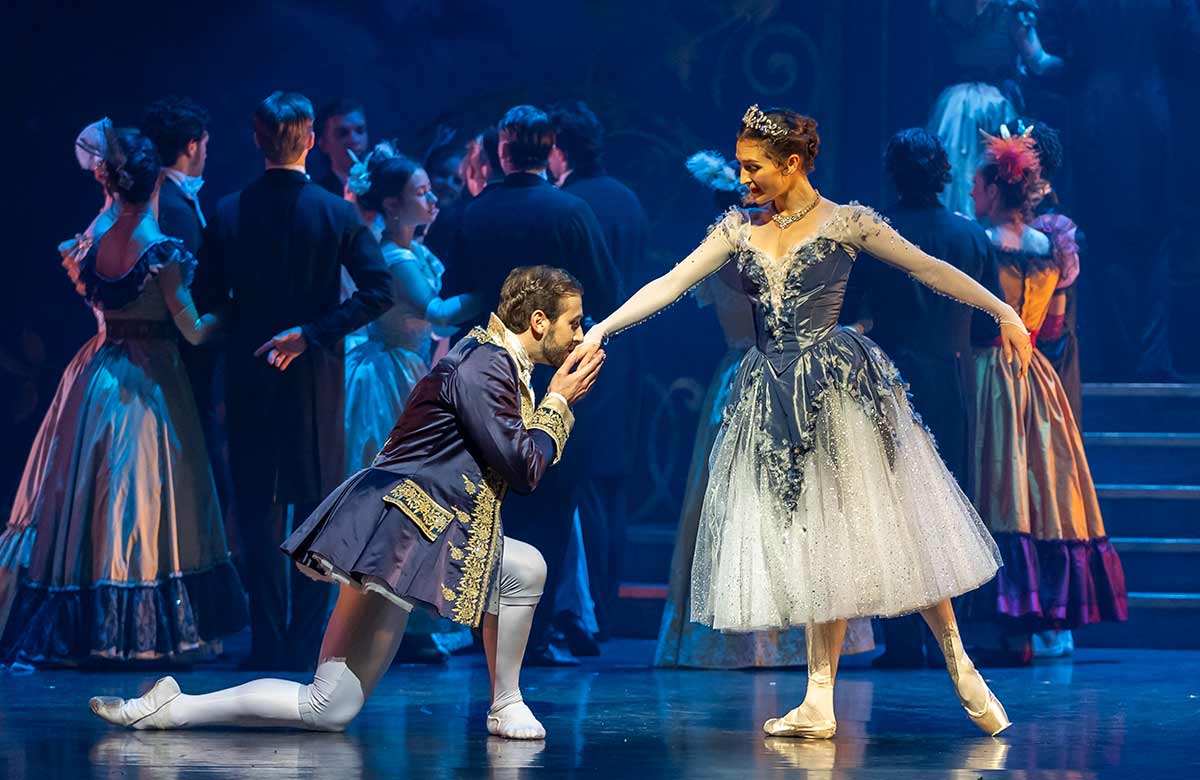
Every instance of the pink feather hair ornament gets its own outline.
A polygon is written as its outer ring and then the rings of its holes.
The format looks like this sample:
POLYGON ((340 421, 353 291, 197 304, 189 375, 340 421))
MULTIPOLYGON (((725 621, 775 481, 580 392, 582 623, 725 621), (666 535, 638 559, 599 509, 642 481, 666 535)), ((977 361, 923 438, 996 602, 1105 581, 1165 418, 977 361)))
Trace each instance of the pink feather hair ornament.
POLYGON ((1000 178, 1009 183, 1015 183, 1021 180, 1027 170, 1040 168, 1040 163, 1035 142, 1031 135, 1034 126, 1025 127, 1021 133, 1013 135, 1006 125, 1001 125, 999 136, 993 136, 984 131, 980 131, 985 143, 985 155, 988 160, 996 164, 1000 178))

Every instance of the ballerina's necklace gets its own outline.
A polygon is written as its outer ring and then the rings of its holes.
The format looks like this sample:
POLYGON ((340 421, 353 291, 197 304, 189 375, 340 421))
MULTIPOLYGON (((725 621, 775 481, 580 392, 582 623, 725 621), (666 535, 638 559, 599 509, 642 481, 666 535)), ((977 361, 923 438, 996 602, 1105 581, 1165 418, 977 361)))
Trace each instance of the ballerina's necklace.
POLYGON ((781 230, 785 229, 804 217, 814 209, 821 201, 821 196, 819 191, 814 188, 814 199, 799 210, 789 215, 785 216, 777 213, 772 215, 772 219, 781 230))

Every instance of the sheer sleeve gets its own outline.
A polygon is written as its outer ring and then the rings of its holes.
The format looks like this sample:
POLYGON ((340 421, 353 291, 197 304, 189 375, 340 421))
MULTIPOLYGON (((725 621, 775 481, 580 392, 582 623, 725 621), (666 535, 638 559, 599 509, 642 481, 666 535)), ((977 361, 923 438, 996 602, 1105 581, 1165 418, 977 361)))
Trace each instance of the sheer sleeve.
POLYGON ((709 232, 699 246, 667 273, 646 284, 608 317, 589 332, 586 340, 593 341, 603 340, 646 321, 675 302, 724 266, 733 256, 736 246, 733 233, 744 217, 732 208, 709 232))
POLYGON ((1011 306, 991 293, 982 285, 954 266, 930 256, 896 232, 878 213, 866 207, 854 205, 846 208, 846 216, 843 222, 844 240, 884 262, 905 271, 913 278, 935 291, 962 303, 987 312, 998 323, 1012 325, 1026 331, 1023 323, 1011 306))
POLYGON ((389 268, 394 280, 397 300, 403 299, 411 305, 412 309, 423 314, 424 318, 434 325, 457 325, 469 320, 479 313, 478 296, 465 294, 443 299, 437 293, 415 259, 405 258, 396 259, 385 253, 389 268))
POLYGON ((156 280, 168 309, 177 327, 189 344, 198 345, 210 340, 220 328, 221 324, 219 317, 216 313, 198 314, 188 286, 195 261, 182 250, 177 250, 176 255, 156 269, 156 280))

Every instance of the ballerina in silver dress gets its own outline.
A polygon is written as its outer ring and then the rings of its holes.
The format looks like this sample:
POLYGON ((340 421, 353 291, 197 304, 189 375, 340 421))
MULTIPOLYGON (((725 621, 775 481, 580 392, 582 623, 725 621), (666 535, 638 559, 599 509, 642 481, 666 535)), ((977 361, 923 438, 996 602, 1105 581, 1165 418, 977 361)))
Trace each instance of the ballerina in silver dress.
POLYGON ((599 342, 652 316, 732 260, 754 311, 755 343, 740 364, 710 458, 710 475, 698 532, 692 574, 691 619, 723 631, 749 631, 806 625, 809 685, 802 705, 763 724, 768 735, 825 739, 834 736, 833 687, 848 619, 921 612, 941 642, 952 681, 969 718, 990 735, 1010 726, 1003 708, 964 652, 950 600, 992 579, 1002 561, 991 536, 937 453, 932 439, 911 407, 899 371, 871 340, 837 324, 848 275, 860 250, 898 267, 933 289, 991 314, 999 322, 1004 352, 1026 370, 1032 349, 1029 334, 1012 308, 951 265, 932 258, 902 238, 870 208, 825 201, 808 180, 819 146, 815 120, 781 108, 764 112, 754 105, 744 115, 736 146, 742 179, 759 209, 730 208, 697 249, 666 275, 653 281, 587 334, 587 342, 599 342))

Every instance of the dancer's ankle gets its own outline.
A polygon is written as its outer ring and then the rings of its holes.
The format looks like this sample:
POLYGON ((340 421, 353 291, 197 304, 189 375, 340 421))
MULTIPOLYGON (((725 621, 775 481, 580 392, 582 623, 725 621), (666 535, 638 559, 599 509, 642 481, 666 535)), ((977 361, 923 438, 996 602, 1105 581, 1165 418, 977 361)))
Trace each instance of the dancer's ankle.
POLYGON ((489 712, 495 713, 506 707, 516 703, 523 702, 523 697, 519 688, 513 688, 497 693, 493 697, 489 712))

